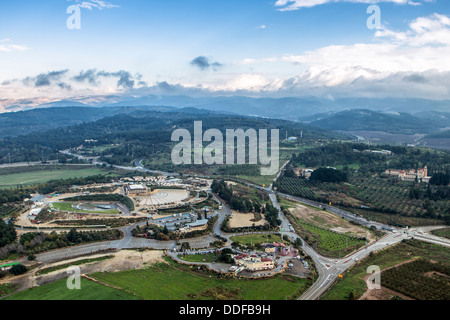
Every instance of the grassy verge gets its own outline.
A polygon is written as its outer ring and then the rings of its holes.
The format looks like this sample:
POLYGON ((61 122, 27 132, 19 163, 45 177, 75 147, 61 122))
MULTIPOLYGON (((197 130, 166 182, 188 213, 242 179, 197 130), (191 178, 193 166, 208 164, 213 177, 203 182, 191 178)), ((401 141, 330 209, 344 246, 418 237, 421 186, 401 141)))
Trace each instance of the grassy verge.
POLYGON ((432 234, 437 236, 445 238, 450 239, 450 228, 443 228, 445 229, 441 229, 432 231, 432 234))
POLYGON ((113 256, 104 256, 106 257, 101 257, 93 259, 86 259, 67 264, 47 268, 43 269, 36 273, 37 276, 46 274, 60 270, 68 268, 72 266, 75 266, 87 264, 98 262, 106 260, 113 258, 113 256))

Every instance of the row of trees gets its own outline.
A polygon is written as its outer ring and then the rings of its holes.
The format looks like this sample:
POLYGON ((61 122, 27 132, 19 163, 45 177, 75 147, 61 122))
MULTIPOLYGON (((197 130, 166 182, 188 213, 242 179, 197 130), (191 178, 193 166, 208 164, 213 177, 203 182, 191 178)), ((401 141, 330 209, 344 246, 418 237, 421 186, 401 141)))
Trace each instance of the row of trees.
POLYGON ((119 230, 93 231, 88 231, 80 232, 73 228, 69 233, 65 232, 58 234, 55 231, 49 234, 41 233, 28 233, 24 234, 20 237, 19 242, 12 242, 0 248, 0 259, 5 259, 11 254, 16 253, 20 255, 29 255, 60 248, 86 243, 104 241, 117 240, 122 237, 122 232, 119 230))

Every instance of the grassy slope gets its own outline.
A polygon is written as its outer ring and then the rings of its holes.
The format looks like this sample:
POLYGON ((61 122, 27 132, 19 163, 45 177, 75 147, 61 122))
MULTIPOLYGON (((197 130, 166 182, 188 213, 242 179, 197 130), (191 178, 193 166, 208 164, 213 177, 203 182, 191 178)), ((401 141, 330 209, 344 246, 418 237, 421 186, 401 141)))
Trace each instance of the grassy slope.
POLYGON ((248 300, 284 300, 298 297, 307 287, 307 280, 288 277, 278 277, 266 280, 244 280, 234 279, 230 280, 218 279, 214 274, 194 272, 188 267, 171 263, 169 264, 161 264, 155 265, 147 269, 128 271, 116 273, 98 273, 93 275, 93 277, 103 282, 122 288, 148 300, 201 300, 222 299, 233 300, 231 299, 248 300))
POLYGON ((50 284, 20 292, 4 300, 137 300, 140 298, 133 296, 133 295, 121 290, 111 288, 82 278, 81 283, 81 290, 68 290, 66 284, 66 278, 50 284))

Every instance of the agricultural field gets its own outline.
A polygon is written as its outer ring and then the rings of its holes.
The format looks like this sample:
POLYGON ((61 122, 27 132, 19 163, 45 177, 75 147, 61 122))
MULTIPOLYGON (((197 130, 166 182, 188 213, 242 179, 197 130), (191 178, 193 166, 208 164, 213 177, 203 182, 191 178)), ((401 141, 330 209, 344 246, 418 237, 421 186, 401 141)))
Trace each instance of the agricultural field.
MULTIPOLYGON (((357 264, 344 274, 344 277, 337 282, 322 298, 322 300, 338 300, 359 299, 367 292, 367 286, 364 279, 367 275, 366 271, 369 266, 375 265, 379 266, 382 271, 382 285, 386 285, 386 283, 383 284, 383 273, 388 269, 421 259, 431 262, 436 262, 442 264, 448 268, 450 265, 450 251, 446 247, 430 244, 415 240, 408 240, 371 255, 357 264)), ((394 299, 402 294, 394 291, 390 291, 385 294, 385 299, 394 299)), ((405 277, 407 273, 402 273, 399 278, 405 277)), ((425 285, 429 285, 427 281, 425 285)), ((386 289, 382 287, 382 290, 386 289)))
POLYGON ((47 170, 28 171, 20 173, 1 174, 0 170, 0 188, 10 188, 20 186, 27 186, 41 183, 45 183, 51 180, 55 180, 75 178, 81 178, 98 175, 103 175, 107 173, 105 171, 97 168, 85 168, 81 169, 77 167, 73 169, 66 167, 61 168, 57 169, 53 169, 56 167, 48 167, 47 170))
POLYGON ((278 188, 278 191, 295 196, 308 199, 313 199, 313 200, 317 198, 315 193, 312 189, 312 184, 308 180, 285 177, 281 177, 278 181, 280 185, 278 188))
POLYGON ((141 300, 141 298, 122 290, 116 289, 82 278, 81 281, 81 290, 67 290, 66 278, 53 283, 26 290, 13 295, 4 300, 39 300, 43 301, 54 300, 65 300, 69 301, 76 300, 95 300, 99 301, 106 300, 141 300))
MULTIPOLYGON (((355 187, 350 189, 350 195, 364 201, 367 205, 387 213, 395 213, 406 216, 423 216, 426 212, 423 199, 410 199, 410 193, 413 183, 403 182, 398 182, 371 176, 369 177, 361 175, 351 175, 349 183, 355 187)), ((437 213, 447 212, 450 208, 450 201, 440 200, 438 201, 430 201, 430 205, 434 208, 437 213)), ((423 192, 427 188, 422 186, 423 192)))
POLYGON ((445 265, 438 263, 432 263, 430 260, 420 259, 385 271, 381 273, 382 286, 386 287, 397 292, 404 294, 412 298, 420 300, 450 300, 450 265, 445 265))
MULTIPOLYGON (((356 173, 350 173, 349 182, 340 184, 330 183, 317 183, 306 180, 286 177, 281 177, 276 184, 278 191, 300 197, 325 202, 330 202, 345 209, 365 216, 370 215, 376 221, 400 226, 413 225, 428 225, 436 223, 443 223, 442 217, 450 211, 450 201, 445 199, 437 200, 431 200, 421 197, 416 199, 411 195, 414 185, 410 182, 404 182, 356 173), (360 210, 364 206, 371 209, 365 210, 360 210), (419 219, 413 221, 409 218, 419 219)), ((422 195, 427 193, 427 186, 423 184, 418 189, 422 195)), ((435 187, 433 192, 440 192, 435 187)))
POLYGON ((274 278, 261 280, 227 279, 221 279, 213 273, 205 271, 193 271, 193 268, 168 261, 169 262, 156 264, 146 269, 127 271, 116 273, 96 273, 91 276, 104 283, 118 287, 146 300, 288 300, 298 298, 309 286, 309 280, 296 278, 288 276, 278 276, 274 278))

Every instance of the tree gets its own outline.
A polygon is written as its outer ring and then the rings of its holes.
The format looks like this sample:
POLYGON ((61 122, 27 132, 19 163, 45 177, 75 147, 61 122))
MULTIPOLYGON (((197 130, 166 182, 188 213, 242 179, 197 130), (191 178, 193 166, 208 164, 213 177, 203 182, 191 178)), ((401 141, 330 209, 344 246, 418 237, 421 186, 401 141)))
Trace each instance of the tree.
POLYGON ((29 270, 26 267, 21 264, 16 264, 18 265, 14 265, 10 270, 10 273, 16 276, 26 273, 29 270))
POLYGON ((330 168, 320 168, 316 170, 311 174, 310 180, 313 181, 327 182, 336 183, 344 182, 348 180, 348 173, 330 168))
POLYGON ((269 223, 271 227, 275 228, 281 225, 281 220, 278 219, 279 213, 278 209, 269 204, 266 205, 265 215, 266 219, 269 223))
POLYGON ((439 173, 434 174, 430 180, 430 184, 432 185, 441 186, 448 186, 450 182, 450 175, 448 174, 443 173, 439 172, 439 173))
POLYGON ((191 248, 190 243, 188 242, 183 242, 181 246, 181 250, 184 251, 190 250, 191 248))

